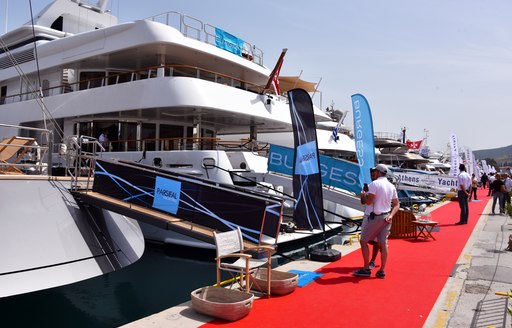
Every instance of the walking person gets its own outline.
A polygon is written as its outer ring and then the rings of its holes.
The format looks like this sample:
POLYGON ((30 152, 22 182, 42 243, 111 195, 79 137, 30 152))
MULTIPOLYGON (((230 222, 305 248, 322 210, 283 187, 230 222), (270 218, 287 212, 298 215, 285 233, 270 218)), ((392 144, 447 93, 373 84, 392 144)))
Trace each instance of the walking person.
POLYGON ((466 171, 466 168, 464 164, 459 164, 459 170, 460 172, 458 176, 458 189, 457 194, 460 210, 461 208, 460 218, 459 222, 455 223, 458 225, 467 224, 468 221, 469 211, 468 201, 470 193, 472 183, 472 179, 466 171))
POLYGON ((470 202, 473 195, 475 201, 476 199, 477 201, 477 197, 478 179, 477 181, 476 177, 474 173, 472 175, 472 179, 471 192, 469 198, 470 202))
POLYGON ((497 201, 499 204, 500 215, 504 213, 504 197, 505 191, 506 191, 504 182, 501 179, 500 173, 496 173, 495 176, 495 180, 491 183, 490 188, 492 191, 493 202, 492 205, 492 213, 494 216, 495 212, 495 208, 497 201))
MULTIPOLYGON (((378 242, 378 238, 373 239, 367 243, 372 245, 372 255, 369 264, 369 269, 372 270, 376 267, 376 258, 377 258, 380 246, 378 242)), ((376 177, 377 176, 373 174, 374 169, 372 168, 370 169, 371 177, 372 181, 374 181, 376 177)), ((366 193, 369 191, 368 184, 365 183, 363 187, 363 192, 366 193)), ((365 205, 364 199, 365 198, 360 196, 361 205, 365 205)), ((365 213, 370 214, 369 212, 367 213, 367 207, 365 206, 365 213)), ((364 194, 362 193, 361 192, 361 196, 364 194)))
POLYGON ((377 237, 379 243, 381 255, 381 266, 379 270, 376 274, 376 278, 385 278, 386 274, 385 272, 388 255, 388 249, 387 240, 391 229, 392 219, 399 209, 399 202, 397 192, 395 186, 389 182, 386 176, 387 172, 387 167, 383 164, 378 164, 371 173, 375 180, 370 183, 368 192, 362 192, 360 197, 362 202, 366 205, 365 214, 363 219, 360 243, 364 266, 360 269, 354 272, 353 275, 363 277, 370 277, 371 274, 368 243, 377 237))
POLYGON ((486 188, 486 184, 488 180, 488 177, 486 173, 484 171, 484 173, 481 178, 481 180, 483 188, 484 189, 486 188))

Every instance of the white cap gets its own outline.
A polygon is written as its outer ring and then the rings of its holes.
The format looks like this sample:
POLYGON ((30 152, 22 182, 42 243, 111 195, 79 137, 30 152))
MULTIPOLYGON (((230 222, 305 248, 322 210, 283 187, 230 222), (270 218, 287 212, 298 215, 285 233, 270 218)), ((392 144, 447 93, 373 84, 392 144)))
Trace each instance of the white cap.
POLYGON ((382 173, 387 173, 387 166, 383 164, 378 164, 378 165, 373 168, 373 169, 378 171, 382 173))

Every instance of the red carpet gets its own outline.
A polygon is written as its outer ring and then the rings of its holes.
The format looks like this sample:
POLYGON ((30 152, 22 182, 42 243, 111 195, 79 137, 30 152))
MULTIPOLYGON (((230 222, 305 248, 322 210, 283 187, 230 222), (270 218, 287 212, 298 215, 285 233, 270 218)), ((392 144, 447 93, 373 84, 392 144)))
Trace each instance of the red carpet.
MULTIPOLYGON (((344 256, 336 262, 330 263, 318 271, 325 275, 303 288, 298 288, 292 294, 256 300, 252 310, 247 317, 232 323, 216 320, 202 326, 259 327, 422 327, 448 278, 472 231, 488 201, 487 190, 478 189, 480 202, 470 202, 469 224, 460 226, 453 225, 459 221, 460 210, 457 202, 450 202, 432 212, 432 220, 439 222, 440 231, 432 233, 437 240, 389 239, 389 256, 385 279, 379 279, 374 276, 378 268, 374 269, 371 278, 352 277, 351 272, 361 267, 362 259, 360 250, 344 256)), ((377 266, 381 262, 378 257, 377 266)))

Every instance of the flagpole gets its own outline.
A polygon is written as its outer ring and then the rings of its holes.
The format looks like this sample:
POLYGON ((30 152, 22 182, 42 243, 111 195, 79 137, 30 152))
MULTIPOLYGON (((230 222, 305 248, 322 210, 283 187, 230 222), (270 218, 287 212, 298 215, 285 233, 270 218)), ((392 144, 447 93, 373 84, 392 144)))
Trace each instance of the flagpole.
POLYGON ((6 0, 5 13, 5 33, 7 33, 8 25, 8 2, 10 1, 6 0))

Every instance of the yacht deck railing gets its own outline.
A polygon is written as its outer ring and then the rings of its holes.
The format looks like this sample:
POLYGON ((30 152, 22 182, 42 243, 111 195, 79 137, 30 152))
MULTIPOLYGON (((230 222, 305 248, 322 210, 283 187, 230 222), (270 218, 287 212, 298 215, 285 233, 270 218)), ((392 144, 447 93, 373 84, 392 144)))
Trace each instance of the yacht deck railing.
MULTIPOLYGON (((263 51, 245 40, 239 43, 231 42, 221 38, 218 34, 219 28, 211 24, 205 23, 198 19, 175 11, 169 12, 154 16, 146 19, 152 21, 159 22, 177 29, 185 36, 191 38, 207 43, 214 46, 219 46, 219 44, 229 43, 226 47, 235 49, 236 53, 240 53, 242 57, 254 62, 263 67, 263 51)), ((229 35, 238 41, 242 40, 231 35, 229 35)))
POLYGON ((136 139, 132 139, 109 141, 106 151, 157 151, 180 150, 215 150, 250 151, 254 152, 267 151, 269 147, 269 143, 264 142, 252 141, 248 139, 230 140, 223 139, 212 137, 192 137, 186 138, 181 137, 177 138, 158 138, 136 139))
MULTIPOLYGON (((224 74, 194 66, 186 65, 161 65, 163 66, 150 67, 138 70, 112 73, 106 71, 104 76, 83 80, 73 83, 66 83, 53 87, 41 89, 41 91, 44 97, 108 86, 154 78, 165 77, 185 77, 196 78, 257 93, 261 93, 265 87, 253 83, 224 74)), ((18 93, 20 94, 11 95, 0 98, 0 105, 36 99, 39 95, 32 92, 18 93)))

